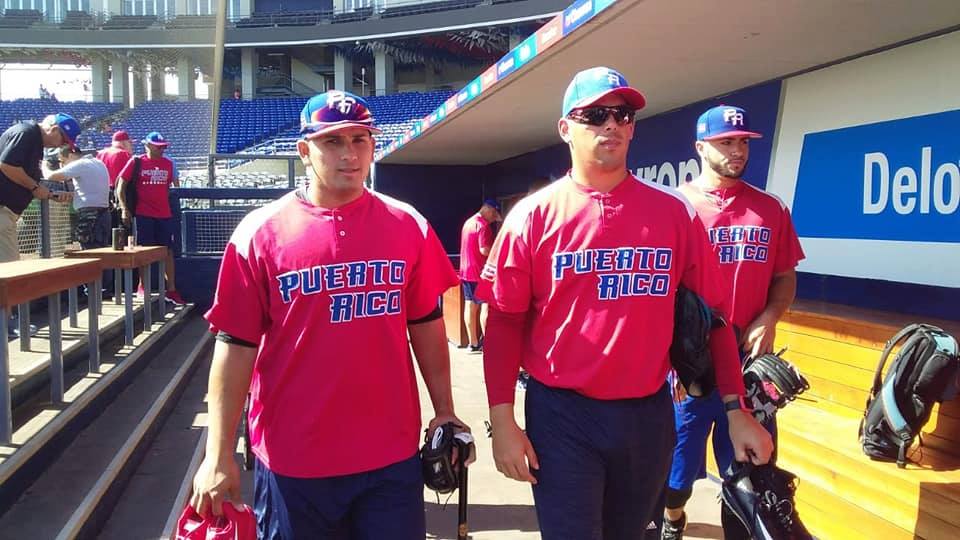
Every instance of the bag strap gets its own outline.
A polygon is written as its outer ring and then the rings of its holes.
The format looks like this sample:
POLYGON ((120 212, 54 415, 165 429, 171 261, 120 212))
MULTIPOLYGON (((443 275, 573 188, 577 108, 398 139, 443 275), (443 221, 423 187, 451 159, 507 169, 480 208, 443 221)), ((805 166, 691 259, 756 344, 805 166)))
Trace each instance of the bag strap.
POLYGON ((135 184, 139 182, 142 164, 140 155, 139 156, 134 157, 134 164, 131 176, 131 183, 135 184))
POLYGON ((875 397, 880 390, 882 383, 882 373, 887 359, 889 355, 899 342, 903 340, 915 332, 925 328, 930 328, 927 325, 914 323, 907 326, 902 329, 886 342, 885 346, 880 358, 868 400, 868 405, 875 397))

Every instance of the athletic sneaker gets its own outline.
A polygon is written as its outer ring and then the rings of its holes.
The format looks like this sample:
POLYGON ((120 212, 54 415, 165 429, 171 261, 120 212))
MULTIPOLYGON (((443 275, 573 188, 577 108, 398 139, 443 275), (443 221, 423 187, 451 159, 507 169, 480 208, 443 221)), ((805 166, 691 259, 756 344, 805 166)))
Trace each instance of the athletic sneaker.
POLYGON ((682 540, 684 531, 687 523, 687 517, 685 513, 683 513, 680 520, 674 521, 664 518, 662 527, 661 540, 682 540))
POLYGON ((469 352, 474 353, 482 352, 482 345, 470 345, 469 348, 469 352))
MULTIPOLYGON (((19 321, 14 317, 8 321, 8 341, 16 339, 20 337, 19 321)), ((38 326, 31 324, 29 326, 29 336, 32 337, 36 336, 38 332, 38 326)))
POLYGON ((176 305, 185 305, 186 302, 180 295, 176 290, 167 290, 166 293, 166 300, 176 305))

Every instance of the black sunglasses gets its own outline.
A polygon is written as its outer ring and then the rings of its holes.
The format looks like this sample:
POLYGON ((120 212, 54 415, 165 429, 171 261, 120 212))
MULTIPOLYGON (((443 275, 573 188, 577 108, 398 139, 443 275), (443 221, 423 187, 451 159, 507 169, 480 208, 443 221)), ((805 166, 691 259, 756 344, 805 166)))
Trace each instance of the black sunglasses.
POLYGON ((633 123, 635 118, 635 109, 625 105, 619 106, 592 106, 573 110, 566 116, 570 119, 579 123, 595 126, 601 126, 606 123, 607 119, 612 115, 617 124, 622 125, 633 123))

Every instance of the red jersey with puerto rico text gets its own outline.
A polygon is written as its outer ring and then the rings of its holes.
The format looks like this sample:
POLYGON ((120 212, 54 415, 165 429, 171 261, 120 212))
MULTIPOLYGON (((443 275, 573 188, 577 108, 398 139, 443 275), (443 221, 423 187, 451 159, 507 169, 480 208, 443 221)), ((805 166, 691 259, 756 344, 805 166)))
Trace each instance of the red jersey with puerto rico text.
POLYGON ((719 260, 721 270, 727 282, 732 285, 731 321, 742 331, 766 308, 770 283, 774 275, 794 269, 805 256, 793 225, 789 210, 779 198, 744 181, 739 181, 731 187, 725 188, 706 188, 690 182, 680 186, 679 190, 692 204, 703 222, 719 260))
POLYGON ((287 476, 303 478, 332 477, 377 469, 409 458, 417 451, 422 435, 418 391, 407 334, 407 321, 424 317, 437 309, 440 295, 459 281, 433 229, 411 205, 366 190, 360 198, 334 210, 316 207, 294 192, 247 215, 234 232, 226 248, 213 305, 206 315, 212 329, 259 345, 251 384, 250 433, 253 452, 272 472, 287 476))
MULTIPOLYGON (((165 157, 154 159, 142 155, 137 157, 141 160, 140 175, 136 185, 137 197, 135 216, 139 216, 165 219, 173 217, 169 202, 169 190, 174 178, 174 166, 172 161, 165 157)), ((125 182, 131 182, 135 158, 131 158, 124 167, 120 174, 125 182)))
POLYGON ((460 276, 464 281, 479 282, 480 274, 486 258, 481 254, 480 248, 490 248, 493 243, 493 237, 491 225, 477 212, 463 224, 461 235, 460 262, 460 276))
MULTIPOLYGON (((570 389, 596 399, 623 399, 654 395, 663 385, 670 367, 668 351, 672 338, 675 291, 681 284, 702 295, 709 304, 726 314, 730 297, 703 228, 692 206, 677 191, 629 176, 607 194, 580 185, 568 176, 523 199, 509 214, 496 239, 478 287, 478 295, 501 312, 528 312, 521 364, 536 379, 549 386, 570 389)), ((503 386, 487 377, 489 403, 513 402, 513 378, 503 377, 503 386)), ((738 362, 735 349, 731 348, 727 362, 738 362)), ((740 389, 726 388, 726 393, 740 393, 740 389)))

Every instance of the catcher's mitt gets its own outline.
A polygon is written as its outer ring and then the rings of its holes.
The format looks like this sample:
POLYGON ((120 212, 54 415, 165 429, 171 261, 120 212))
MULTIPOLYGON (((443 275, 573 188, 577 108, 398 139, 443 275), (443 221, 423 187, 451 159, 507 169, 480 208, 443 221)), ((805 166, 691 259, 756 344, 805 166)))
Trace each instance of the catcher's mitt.
POLYGON ((669 353, 672 366, 688 395, 692 397, 704 397, 710 395, 716 385, 714 367, 708 344, 710 331, 725 324, 722 318, 718 317, 700 296, 681 285, 677 291, 675 299, 675 315, 673 337, 669 353))
POLYGON ((777 354, 766 353, 755 358, 748 359, 743 368, 746 397, 752 404, 754 416, 762 423, 766 423, 777 411, 810 387, 808 382, 794 365, 780 356, 783 351, 777 354))
POLYGON ((435 430, 433 437, 426 441, 420 452, 424 482, 427 487, 441 494, 452 493, 459 486, 459 479, 464 469, 463 464, 473 452, 474 446, 473 438, 469 432, 456 432, 457 425, 449 421, 435 430), (457 449, 457 458, 454 464, 454 449, 457 449))
POLYGON ((751 463, 733 462, 722 485, 721 494, 722 501, 743 524, 754 540, 809 540, 813 538, 800 520, 794 502, 794 496, 796 489, 796 475, 770 464, 756 466, 751 463))

